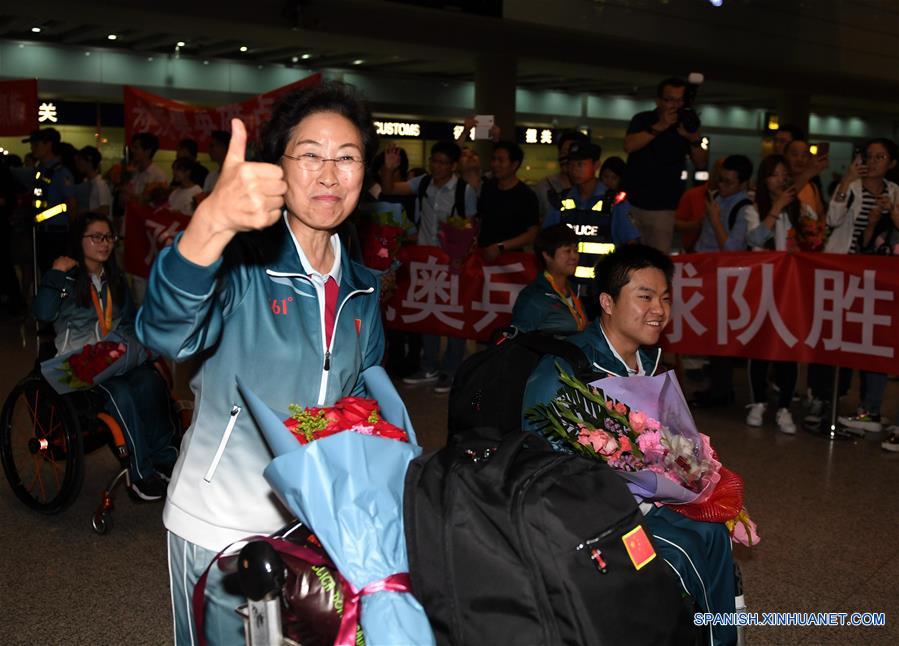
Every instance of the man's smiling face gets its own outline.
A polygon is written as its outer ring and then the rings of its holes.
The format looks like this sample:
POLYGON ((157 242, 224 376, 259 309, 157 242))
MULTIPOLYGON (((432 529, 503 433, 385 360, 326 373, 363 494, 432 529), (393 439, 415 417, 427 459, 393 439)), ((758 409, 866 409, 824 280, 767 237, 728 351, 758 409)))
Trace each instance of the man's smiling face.
POLYGON ((669 287, 664 272, 654 267, 647 267, 630 272, 630 281, 622 287, 617 299, 604 299, 603 308, 610 317, 603 322, 616 334, 627 339, 639 346, 652 346, 657 345, 662 332, 669 320, 671 311, 671 300, 669 287))

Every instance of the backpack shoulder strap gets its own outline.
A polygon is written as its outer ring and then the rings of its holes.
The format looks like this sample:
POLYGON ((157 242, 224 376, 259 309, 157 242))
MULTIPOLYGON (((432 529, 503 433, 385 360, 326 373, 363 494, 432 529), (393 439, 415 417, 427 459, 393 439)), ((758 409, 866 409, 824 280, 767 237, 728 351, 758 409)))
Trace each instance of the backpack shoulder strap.
POLYGON ((457 181, 455 189, 454 203, 452 209, 451 215, 456 214, 467 218, 468 215, 465 210, 465 194, 468 184, 460 177, 457 181))
POLYGON ((745 198, 744 199, 735 204, 730 210, 728 218, 728 231, 732 230, 736 223, 739 212, 745 207, 753 203, 751 199, 745 198))
POLYGON ((572 368, 576 377, 580 378, 584 376, 591 377, 596 374, 582 349, 566 340, 559 339, 547 334, 538 332, 528 332, 520 335, 518 342, 529 349, 542 355, 554 355, 566 361, 572 368))

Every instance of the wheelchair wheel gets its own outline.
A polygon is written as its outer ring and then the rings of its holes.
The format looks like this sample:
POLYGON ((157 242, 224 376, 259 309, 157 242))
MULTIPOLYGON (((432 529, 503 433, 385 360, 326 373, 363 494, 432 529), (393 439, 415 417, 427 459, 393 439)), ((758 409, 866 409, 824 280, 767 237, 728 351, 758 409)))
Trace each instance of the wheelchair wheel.
POLYGON ((18 383, 7 399, 0 414, 0 456, 5 474, 16 496, 31 509, 47 514, 55 514, 66 508, 79 493, 83 480, 83 446, 78 419, 69 402, 38 376, 30 376, 18 383))

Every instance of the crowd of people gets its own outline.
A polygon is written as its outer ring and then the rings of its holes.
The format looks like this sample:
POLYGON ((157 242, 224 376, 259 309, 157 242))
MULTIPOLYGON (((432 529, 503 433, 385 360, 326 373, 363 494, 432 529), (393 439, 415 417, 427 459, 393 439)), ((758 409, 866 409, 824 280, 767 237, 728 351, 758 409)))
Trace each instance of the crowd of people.
MULTIPOLYGON (((63 203, 67 207, 36 225, 40 291, 33 304, 36 318, 53 324, 58 351, 120 331, 174 360, 203 356, 193 388, 197 409, 183 453, 173 466, 169 431, 140 421, 139 402, 128 402, 112 388, 110 405, 142 439, 135 445, 134 482, 144 499, 168 498, 164 512, 172 576, 185 583, 172 589, 178 643, 189 643, 193 619, 189 591, 218 551, 234 540, 279 529, 288 519, 261 476, 270 456, 252 417, 242 412, 234 371, 273 401, 319 406, 365 392, 363 372, 382 363, 386 344, 387 366, 396 379, 448 393, 467 349, 464 338, 382 331, 383 296, 390 293, 396 266, 377 271, 363 266, 366 239, 378 227, 396 227, 406 245, 441 246, 441 229, 455 219, 475 230, 467 253, 479 253, 487 263, 510 251, 533 251, 541 273, 516 301, 511 326, 570 338, 607 372, 622 376, 654 374, 660 362, 655 347, 671 313, 672 249, 711 253, 757 249, 858 254, 899 253, 899 194, 896 143, 880 137, 864 143, 846 172, 825 191, 819 177, 828 164, 827 153, 811 155, 806 135, 796 127, 781 127, 756 172, 748 157, 734 154, 714 162, 709 182, 686 191, 687 158, 700 169, 709 162, 699 126, 682 122, 686 82, 671 78, 659 83, 655 109, 633 116, 623 143, 629 158, 603 157, 601 148, 580 131, 565 132, 558 140, 559 171, 530 187, 518 177, 525 152, 494 129, 489 169, 463 139, 433 144, 426 169, 410 169, 405 151, 390 145, 376 155, 377 140, 368 111, 348 90, 334 83, 284 96, 264 130, 258 162, 246 160, 246 133, 239 119, 204 143, 216 167, 209 172, 197 162, 198 142, 181 141, 170 180, 154 160, 160 141, 148 132, 133 135, 128 157, 101 174, 102 159, 97 148, 68 149, 52 127, 31 133, 31 158, 8 169, 3 185, 4 226, 15 230, 15 211, 29 208, 35 195, 43 213, 63 203), (156 259, 137 319, 114 261, 123 208, 134 200, 192 215, 188 227, 156 259), (284 298, 283 316, 273 316, 269 300, 284 298), (305 307, 286 308, 296 295, 305 307)), ((728 533, 722 527, 647 510, 647 522, 658 536, 692 557, 680 566, 698 567, 708 610, 733 610, 733 575, 728 533)), ((748 425, 761 426, 768 406, 769 370, 777 390, 776 425, 783 434, 797 432, 791 409, 799 372, 795 362, 750 361, 748 425)), ((207 633, 227 644, 240 630, 236 599, 215 572, 208 581, 207 633)), ((842 424, 870 431, 882 431, 881 408, 888 375, 861 372, 861 405, 842 424)), ((735 402, 732 359, 712 356, 708 365, 709 387, 694 394, 694 406, 726 406, 735 402)), ((833 368, 813 364, 808 370, 810 396, 806 421, 813 425, 832 398, 833 368)), ((3 282, 11 308, 24 302, 17 276, 12 248, 4 251, 3 282)), ((525 398, 544 402, 557 382, 538 373, 525 398)), ((150 388, 153 372, 146 364, 123 380, 123 390, 150 388)), ((899 451, 899 432, 893 427, 883 449, 899 451)))

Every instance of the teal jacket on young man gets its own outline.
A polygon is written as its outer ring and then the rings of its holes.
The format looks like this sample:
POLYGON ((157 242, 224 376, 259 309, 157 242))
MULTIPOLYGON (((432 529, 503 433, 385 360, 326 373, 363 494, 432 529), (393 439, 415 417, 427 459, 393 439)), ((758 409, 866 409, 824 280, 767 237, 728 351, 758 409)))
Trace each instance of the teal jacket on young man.
POLYGON ((191 384, 195 399, 193 422, 184 439, 182 453, 174 473, 163 516, 166 528, 182 538, 214 552, 248 535, 273 533, 292 518, 281 505, 262 475, 273 456, 237 390, 236 375, 274 410, 286 412, 290 403, 306 406, 331 405, 344 396, 365 394, 361 372, 380 363, 385 345, 378 300, 379 282, 371 271, 351 261, 334 235, 331 243, 339 262, 339 291, 332 343, 325 347, 324 318, 317 290, 300 257, 301 250, 284 221, 263 232, 240 234, 229 246, 223 258, 207 268, 191 263, 178 252, 179 238, 159 255, 151 273, 146 297, 137 319, 137 333, 144 343, 179 361, 200 354, 204 363, 191 384))

